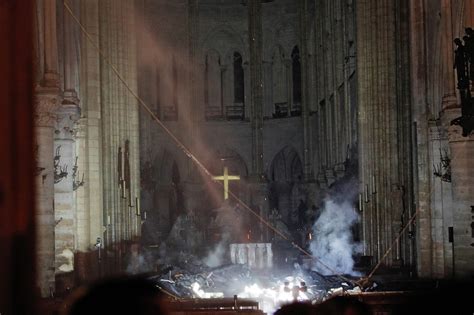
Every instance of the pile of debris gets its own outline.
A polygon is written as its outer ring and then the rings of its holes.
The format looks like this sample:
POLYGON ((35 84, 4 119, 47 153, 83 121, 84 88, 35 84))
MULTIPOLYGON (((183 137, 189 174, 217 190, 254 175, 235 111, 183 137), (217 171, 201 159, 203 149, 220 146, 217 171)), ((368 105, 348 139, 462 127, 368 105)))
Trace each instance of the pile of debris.
POLYGON ((284 270, 270 269, 266 270, 258 269, 250 269, 247 265, 235 264, 227 265, 215 268, 211 268, 192 260, 182 260, 179 266, 174 265, 162 266, 161 271, 150 277, 164 292, 177 299, 219 298, 230 297, 248 298, 258 301, 263 311, 270 313, 282 305, 294 301, 308 301, 314 303, 320 302, 332 296, 346 293, 355 293, 365 291, 355 283, 359 278, 348 276, 326 276, 312 270, 306 270, 296 263, 291 270, 284 270))

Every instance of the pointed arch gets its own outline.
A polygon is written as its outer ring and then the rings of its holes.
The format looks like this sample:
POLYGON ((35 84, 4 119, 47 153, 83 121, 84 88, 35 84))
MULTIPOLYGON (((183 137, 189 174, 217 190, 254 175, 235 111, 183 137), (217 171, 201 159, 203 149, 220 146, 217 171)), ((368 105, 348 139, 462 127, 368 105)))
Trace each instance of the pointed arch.
POLYGON ((280 181, 293 182, 297 180, 301 177, 303 173, 303 169, 301 160, 298 153, 293 147, 289 146, 284 146, 275 156, 272 161, 271 166, 269 172, 270 180, 275 181, 280 181))
POLYGON ((244 77, 243 62, 242 55, 238 52, 234 52, 233 57, 233 63, 234 85, 234 103, 244 103, 244 77))
POLYGON ((299 192, 303 174, 303 165, 297 152, 292 146, 286 146, 277 153, 273 159, 269 171, 269 205, 270 209, 277 209, 282 216, 283 220, 289 227, 293 227, 298 222, 297 207, 300 196, 299 192))
POLYGON ((300 53, 298 46, 296 45, 293 49, 291 54, 292 70, 292 97, 291 116, 301 115, 302 90, 301 66, 300 53))
POLYGON ((272 58, 272 95, 274 107, 273 117, 276 118, 284 117, 288 116, 289 112, 288 107, 288 81, 287 68, 285 62, 285 57, 284 52, 281 46, 277 45, 274 50, 272 58))
POLYGON ((206 52, 205 57, 205 74, 204 91, 205 111, 205 115, 206 119, 212 119, 221 118, 223 115, 223 91, 221 61, 221 56, 218 51, 214 49, 211 49, 206 52))
POLYGON ((165 148, 161 153, 157 155, 155 161, 157 172, 155 175, 157 179, 157 184, 153 198, 153 208, 148 210, 149 216, 148 220, 153 222, 153 228, 157 230, 160 235, 166 235, 174 223, 177 217, 185 211, 184 204, 184 200, 182 182, 183 177, 179 162, 175 155, 172 151, 165 148))
MULTIPOLYGON (((249 60, 244 47, 246 47, 242 38, 237 31, 233 28, 227 25, 219 25, 208 32, 201 42, 201 51, 205 53, 206 52, 214 48, 221 56, 232 57, 232 55, 226 54, 230 51, 228 49, 230 46, 232 48, 232 52, 237 51, 241 54, 244 60, 249 60)), ((226 62, 230 61, 232 60, 226 58, 226 62)))

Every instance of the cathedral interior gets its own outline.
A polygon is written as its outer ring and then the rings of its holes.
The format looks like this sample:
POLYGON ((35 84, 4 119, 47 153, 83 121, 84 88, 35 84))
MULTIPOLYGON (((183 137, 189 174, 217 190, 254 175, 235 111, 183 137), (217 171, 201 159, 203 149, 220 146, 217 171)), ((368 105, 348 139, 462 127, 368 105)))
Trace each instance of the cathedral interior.
POLYGON ((287 292, 278 302, 296 300, 316 301, 338 292, 362 296, 368 292, 406 291, 429 288, 443 283, 474 282, 474 102, 471 96, 474 80, 474 0, 2 0, 0 8, 0 78, 1 120, 0 198, 0 275, 0 314, 49 314, 45 305, 66 297, 77 288, 116 275, 146 275, 171 296, 187 298, 224 298, 237 296, 259 300, 260 308, 270 315, 278 305, 276 295, 287 292))

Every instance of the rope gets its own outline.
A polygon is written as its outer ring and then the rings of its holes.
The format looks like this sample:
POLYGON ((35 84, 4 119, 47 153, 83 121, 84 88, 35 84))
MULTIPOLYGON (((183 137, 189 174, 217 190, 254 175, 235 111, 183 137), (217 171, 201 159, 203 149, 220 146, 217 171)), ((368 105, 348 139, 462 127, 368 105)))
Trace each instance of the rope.
MULTIPOLYGON (((163 123, 149 107, 129 85, 117 69, 112 63, 106 55, 95 42, 69 6, 65 0, 64 0, 63 4, 67 11, 79 26, 82 32, 106 63, 110 66, 114 73, 133 97, 137 100, 139 104, 163 130, 184 153, 188 157, 211 179, 216 183, 223 187, 225 185, 219 181, 215 180, 210 172, 192 153, 163 123)), ((328 270, 345 281, 354 283, 354 281, 345 277, 330 267, 325 264, 318 258, 312 255, 307 251, 289 239, 286 235, 281 232, 270 223, 253 210, 244 202, 232 192, 228 190, 229 195, 240 205, 256 217, 265 225, 285 240, 289 242, 298 250, 307 256, 315 260, 328 270)))
MULTIPOLYGON (((219 181, 215 180, 210 172, 194 155, 163 123, 149 107, 129 85, 117 69, 108 58, 104 52, 99 47, 73 12, 65 0, 63 4, 67 11, 79 26, 82 32, 106 63, 110 66, 114 73, 133 97, 137 100, 139 104, 174 142, 178 148, 182 150, 184 154, 194 162, 196 166, 200 169, 214 182, 223 187, 225 185, 219 181)), ((259 219, 259 221, 285 240, 291 243, 293 247, 320 264, 339 278, 351 283, 359 285, 364 281, 368 281, 380 266, 385 258, 391 251, 393 247, 397 242, 416 217, 419 211, 418 209, 410 219, 394 240, 381 259, 372 270, 367 277, 361 277, 357 282, 349 279, 336 271, 324 263, 318 258, 313 255, 291 240, 283 233, 276 228, 270 223, 252 209, 236 195, 232 191, 228 190, 229 195, 239 204, 245 209, 259 219)), ((159 287, 163 292, 176 299, 180 298, 159 287)))

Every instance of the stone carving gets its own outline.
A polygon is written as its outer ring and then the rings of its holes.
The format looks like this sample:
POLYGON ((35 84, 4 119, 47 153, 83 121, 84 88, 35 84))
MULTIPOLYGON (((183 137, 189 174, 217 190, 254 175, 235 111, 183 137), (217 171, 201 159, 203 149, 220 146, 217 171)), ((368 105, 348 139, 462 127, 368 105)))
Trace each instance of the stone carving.
POLYGON ((60 105, 59 102, 58 96, 54 94, 37 94, 34 101, 35 118, 35 122, 36 126, 43 127, 53 127, 56 121, 57 117, 56 112, 60 105))
POLYGON ((80 117, 80 111, 78 106, 73 104, 65 105, 63 104, 62 106, 58 107, 57 112, 55 124, 55 129, 56 139, 72 139, 76 137, 77 131, 77 122, 80 117))

